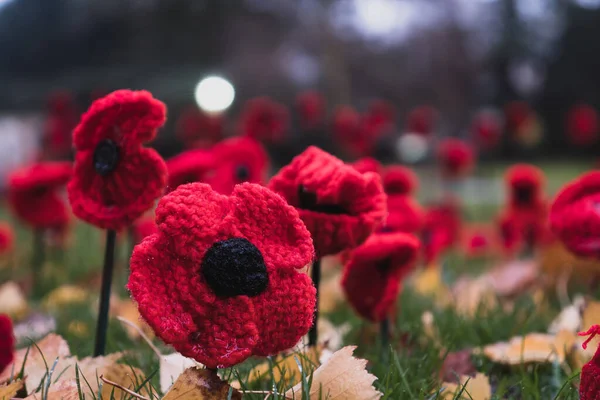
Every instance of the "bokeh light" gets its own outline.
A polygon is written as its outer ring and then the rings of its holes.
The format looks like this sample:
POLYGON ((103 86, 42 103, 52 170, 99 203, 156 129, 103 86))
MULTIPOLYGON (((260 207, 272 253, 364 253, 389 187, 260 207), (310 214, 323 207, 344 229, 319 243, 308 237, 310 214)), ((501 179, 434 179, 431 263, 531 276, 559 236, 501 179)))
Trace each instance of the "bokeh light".
POLYGON ((195 92, 195 99, 199 107, 206 112, 213 113, 217 113, 222 112, 229 108, 233 102, 235 97, 235 90, 232 84, 227 80, 218 76, 208 76, 201 80, 196 87, 195 92))

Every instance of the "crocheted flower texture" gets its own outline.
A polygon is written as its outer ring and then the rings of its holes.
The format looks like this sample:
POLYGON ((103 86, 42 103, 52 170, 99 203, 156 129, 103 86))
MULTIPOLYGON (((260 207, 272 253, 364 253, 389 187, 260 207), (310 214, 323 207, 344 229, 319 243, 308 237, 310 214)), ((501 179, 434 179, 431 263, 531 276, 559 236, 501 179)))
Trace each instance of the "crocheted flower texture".
POLYGON ((181 186, 161 199, 156 210, 158 233, 148 237, 134 249, 128 286, 142 316, 161 339, 186 356, 193 358, 211 368, 230 367, 253 355, 267 356, 294 346, 311 327, 316 298, 316 291, 309 277, 300 271, 313 261, 314 251, 309 233, 294 208, 286 204, 283 198, 259 185, 247 183, 236 186, 231 196, 219 195, 206 184, 194 183, 181 186))
POLYGON ((153 98, 149 92, 142 91, 118 90, 94 102, 84 115, 73 133, 73 139, 76 152, 74 175, 68 185, 69 200, 74 213, 77 217, 101 228, 118 230, 128 225, 154 205, 155 200, 162 194, 167 182, 167 169, 163 160, 155 150, 143 147, 142 143, 151 141, 156 135, 156 131, 164 124, 166 117, 166 109, 163 103, 153 98))
POLYGON ((385 232, 398 232, 415 233, 421 230, 423 226, 425 216, 424 211, 420 205, 410 196, 406 195, 389 195, 387 203, 388 211, 388 215, 386 219, 385 224, 381 229, 385 232))
POLYGON ((359 172, 363 174, 369 172, 380 173, 382 169, 381 165, 377 159, 370 157, 363 157, 354 162, 350 164, 353 167, 359 172))
MULTIPOLYGON (((579 395, 580 400, 600 400, 600 358, 599 349, 597 348, 593 358, 583 366, 581 373, 579 395)), ((600 325, 594 325, 585 332, 580 332, 578 336, 589 336, 583 343, 582 346, 585 350, 588 344, 600 331, 600 325)))
POLYGON ((14 354, 15 341, 13 333, 13 328, 11 319, 5 314, 0 314, 0 374, 13 362, 14 354))
POLYGON ((550 224, 552 230, 567 247, 576 254, 588 257, 600 257, 600 215, 598 211, 600 207, 600 172, 595 171, 583 175, 563 187, 554 200, 550 210, 550 224))
POLYGON ((214 146, 211 151, 212 156, 214 160, 214 168, 207 173, 204 182, 209 183, 213 189, 222 194, 230 194, 235 185, 246 182, 261 184, 265 184, 269 166, 269 159, 266 151, 260 142, 254 139, 247 137, 235 137, 223 141, 214 146))
POLYGON ((145 238, 158 232, 158 228, 155 221, 153 217, 145 217, 141 217, 134 222, 132 226, 132 231, 134 243, 138 244, 145 238))
POLYGON ((469 173, 472 169, 474 167, 475 159, 474 151, 470 144, 462 140, 453 138, 449 138, 440 142, 437 153, 438 160, 441 166, 443 175, 448 178, 459 178, 469 173))
POLYGON ((429 263, 437 260, 440 255, 447 249, 456 243, 461 226, 461 219, 459 207, 450 201, 436 206, 431 207, 425 211, 424 224, 422 231, 421 240, 423 248, 426 262, 429 263))
POLYGON ((0 222, 0 255, 11 250, 13 246, 14 240, 14 233, 12 227, 8 224, 0 222))
POLYGON ((387 213, 386 198, 379 175, 375 173, 360 174, 354 168, 319 148, 311 146, 279 171, 269 182, 269 188, 282 195, 290 205, 295 206, 311 234, 318 257, 336 253, 359 246, 383 221, 387 213))
POLYGON ((202 149, 194 149, 185 151, 166 161, 168 173, 168 183, 167 190, 171 191, 175 189, 181 184, 198 182, 203 181, 206 177, 207 172, 214 168, 215 160, 211 151, 202 149))
POLYGON ((507 170, 505 174, 505 181, 508 193, 508 206, 511 210, 518 211, 530 211, 545 214, 545 202, 543 196, 543 188, 545 179, 542 171, 538 168, 532 165, 526 164, 516 164, 507 170))
POLYGON ((383 184, 385 192, 388 196, 397 195, 412 195, 418 188, 419 183, 416 174, 409 168, 398 165, 387 167, 383 175, 383 184))
POLYGON ((314 91, 306 91, 299 94, 296 99, 296 106, 300 119, 300 123, 304 129, 312 129, 322 124, 325 117, 325 100, 321 93, 314 91))
POLYGON ((412 271, 418 254, 419 242, 414 236, 401 233, 372 234, 366 242, 352 251, 350 258, 344 268, 342 280, 342 287, 351 305, 358 314, 364 318, 377 323, 387 317, 394 306, 399 293, 403 279, 412 271))
POLYGON ((247 136, 265 142, 278 142, 283 139, 289 127, 289 114, 285 106, 281 105, 266 97, 257 97, 246 102, 240 118, 240 124, 239 129, 242 136, 247 136))
POLYGON ((11 208, 18 218, 33 228, 40 229, 52 228, 56 229, 67 226, 69 219, 68 209, 58 190, 67 183, 72 173, 72 166, 70 162, 41 162, 13 171, 8 178, 8 200, 11 208))

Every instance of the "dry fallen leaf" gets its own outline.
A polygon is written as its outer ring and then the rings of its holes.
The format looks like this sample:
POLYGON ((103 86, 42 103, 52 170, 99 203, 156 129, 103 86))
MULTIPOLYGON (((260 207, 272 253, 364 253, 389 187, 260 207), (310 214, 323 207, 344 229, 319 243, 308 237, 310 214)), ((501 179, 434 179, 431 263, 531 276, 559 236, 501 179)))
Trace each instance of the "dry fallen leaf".
MULTIPOLYGON (((318 368, 312 376, 312 383, 309 394, 310 400, 326 399, 349 400, 361 400, 378 399, 383 395, 373 387, 373 383, 376 377, 366 371, 367 360, 357 359, 352 356, 356 346, 347 346, 333 354, 329 360, 318 368)), ((299 383, 287 391, 284 396, 288 399, 302 399, 302 383, 299 383)))
POLYGON ((416 292, 423 296, 429 297, 433 296, 437 305, 442 306, 447 305, 450 300, 450 291, 443 281, 441 275, 441 268, 437 265, 431 265, 417 272, 416 272, 412 280, 412 284, 416 292))
POLYGON ((19 380, 11 383, 7 384, 0 385, 0 399, 10 399, 16 396, 16 395, 24 386, 24 382, 19 380))
POLYGON ((14 335, 19 344, 26 345, 30 343, 30 340, 38 340, 52 332, 56 329, 56 322, 55 318, 49 315, 38 313, 33 313, 20 322, 14 325, 14 335))
POLYGON ((492 286, 486 278, 482 277, 477 279, 461 278, 455 284, 452 289, 454 306, 458 314, 473 317, 478 311, 483 312, 487 312, 493 310, 497 304, 497 299, 494 293, 492 286))
MULTIPOLYGON (((73 380, 69 381, 61 381, 58 383, 53 385, 49 388, 48 393, 46 400, 80 400, 79 394, 76 381, 73 380)), ((35 393, 25 398, 24 400, 42 400, 43 398, 41 393, 35 393)))
POLYGON ((518 336, 513 338, 508 342, 500 342, 483 347, 483 354, 494 362, 511 365, 517 365, 525 363, 543 363, 556 361, 562 363, 571 351, 576 340, 575 334, 567 331, 562 331, 555 335, 539 333, 531 333, 523 337, 518 336))
POLYGON ((555 334, 563 330, 573 332, 577 332, 581 329, 582 321, 582 313, 586 306, 586 302, 584 297, 578 294, 575 298, 572 304, 564 308, 552 322, 549 327, 548 332, 552 334, 555 334))
POLYGON ((539 267, 537 262, 529 260, 516 260, 495 268, 485 275, 495 293, 500 296, 505 297, 510 297, 518 295, 530 288, 539 281, 540 277, 539 267))
POLYGON ((125 328, 128 335, 131 339, 136 339, 140 338, 140 330, 144 332, 146 336, 150 338, 154 337, 154 333, 150 327, 142 320, 137 307, 131 299, 122 299, 115 297, 111 298, 110 310, 111 316, 120 317, 129 321, 139 328, 138 330, 132 326, 128 325, 125 328))
POLYGON ((472 352, 470 349, 463 350, 448 353, 445 358, 440 369, 439 375, 441 380, 445 382, 456 382, 458 376, 474 376, 477 372, 471 358, 472 352))
POLYGON ((341 271, 324 280, 322 283, 319 290, 319 311, 322 313, 328 313, 334 311, 336 307, 344 301, 344 295, 341 283, 341 271))
POLYGON ((27 314, 28 310, 28 305, 24 294, 20 287, 15 282, 9 281, 0 286, 0 314, 8 314, 13 319, 19 320, 27 314))
POLYGON ((88 299, 89 291, 77 286, 71 285, 62 285, 51 292, 44 298, 43 305, 46 310, 55 311, 66 305, 86 302, 88 299))
POLYGON ((192 367, 185 370, 165 395, 162 400, 219 400, 230 398, 234 400, 242 400, 242 394, 238 391, 227 384, 227 382, 221 380, 215 372, 209 370, 192 367), (228 396, 231 390, 231 397, 228 396))
POLYGON ((461 400, 486 400, 490 399, 492 395, 491 386, 488 378, 486 375, 478 373, 475 377, 465 376, 460 376, 460 384, 449 382, 445 382, 442 386, 444 389, 438 398, 441 399, 455 399, 455 395, 459 393, 463 390, 459 398, 461 400))

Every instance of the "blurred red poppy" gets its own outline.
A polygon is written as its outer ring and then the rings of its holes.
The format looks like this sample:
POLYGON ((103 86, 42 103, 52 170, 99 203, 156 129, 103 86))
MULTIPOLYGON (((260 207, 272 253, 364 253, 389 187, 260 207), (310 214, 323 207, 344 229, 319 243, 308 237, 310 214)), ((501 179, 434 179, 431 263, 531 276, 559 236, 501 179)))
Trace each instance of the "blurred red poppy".
POLYGON ((14 233, 12 228, 9 224, 0 222, 0 255, 7 252, 11 251, 13 247, 14 241, 14 233))
POLYGON ((388 196, 395 195, 412 195, 417 190, 419 185, 418 178, 412 169, 399 165, 393 165, 386 168, 383 174, 383 183, 385 192, 388 196))
POLYGON ((299 94, 296 98, 296 106, 300 119, 300 123, 304 129, 311 129, 323 124, 325 117, 325 100, 321 93, 317 91, 306 91, 299 94))
MULTIPOLYGON (((12 364, 14 357, 15 340, 14 337, 12 322, 9 316, 5 314, 0 314, 0 373, 2 373, 8 366, 12 364)), ((15 374, 17 373, 15 370, 15 374)))
POLYGON ((166 161, 168 173, 168 191, 174 190, 181 184, 197 182, 203 181, 206 177, 207 172, 214 168, 215 161, 211 151, 202 149, 192 149, 179 154, 166 161))
POLYGON ((186 148, 203 148, 208 147, 216 143, 222 139, 224 130, 224 116, 221 114, 208 114, 203 112, 196 106, 189 106, 181 113, 176 125, 176 136, 185 144, 186 148))
MULTIPOLYGON (((600 400, 600 347, 597 347, 594 355, 591 360, 586 363, 581 370, 581 374, 579 392, 579 400, 600 400)), ((590 341, 593 340, 596 335, 600 333, 600 325, 592 325, 587 331, 578 333, 579 336, 589 336, 582 344, 583 349, 585 350, 590 341)))
POLYGON ((59 158, 67 156, 71 150, 71 134, 74 127, 76 126, 78 117, 75 103, 71 93, 65 90, 52 93, 48 99, 48 112, 44 128, 44 137, 45 145, 44 149, 50 152, 49 156, 52 158, 59 158))
POLYGON ((384 232, 394 232, 417 233, 422 229, 425 215, 421 206, 409 195, 388 195, 388 199, 387 203, 388 209, 388 215, 384 225, 380 230, 384 232))
POLYGON ((158 228, 155 222, 154 216, 147 216, 138 218, 132 225, 133 240, 135 244, 141 243, 145 238, 158 232, 158 228))
POLYGON ((592 107, 585 104, 581 104, 573 107, 568 112, 566 129, 570 142, 576 145, 583 146, 597 142, 599 125, 598 120, 598 112, 592 107))
POLYGON ((441 254, 457 242, 462 223, 458 203, 452 199, 447 199, 441 204, 430 207, 425 211, 424 224, 421 234, 421 241, 423 248, 426 263, 428 264, 437 261, 441 254))
POLYGON ((502 122, 499 115, 490 111, 481 111, 475 116, 471 124, 471 134, 478 146, 486 150, 494 149, 498 144, 501 138, 502 132, 502 122))
POLYGON ((376 173, 380 173, 382 169, 380 162, 376 159, 371 157, 363 157, 354 162, 350 164, 359 172, 362 173, 371 172, 376 173))
POLYGON ((424 135, 428 135, 432 134, 437 123, 438 113, 436 109, 430 106, 420 106, 412 109, 407 116, 406 131, 412 133, 416 133, 424 135))
POLYGON ((266 97, 257 97, 246 102, 242 111, 239 124, 240 135, 245 136, 265 142, 278 142, 282 141, 289 128, 289 113, 286 107, 266 97))
POLYGON ((395 124, 395 109, 391 104, 383 100, 375 100, 370 105, 363 119, 363 123, 368 126, 371 131, 376 132, 392 129, 395 124))
POLYGON ((454 138, 449 138, 439 142, 437 153, 437 157, 441 167, 443 176, 453 179, 461 178, 471 172, 475 164, 475 157, 474 150, 470 144, 462 140, 454 138))
POLYGON ((543 172, 538 168, 529 164, 515 164, 506 171, 505 176, 505 182, 508 194, 507 205, 512 212, 531 212, 537 214, 545 215, 546 207, 543 191, 545 180, 543 172))

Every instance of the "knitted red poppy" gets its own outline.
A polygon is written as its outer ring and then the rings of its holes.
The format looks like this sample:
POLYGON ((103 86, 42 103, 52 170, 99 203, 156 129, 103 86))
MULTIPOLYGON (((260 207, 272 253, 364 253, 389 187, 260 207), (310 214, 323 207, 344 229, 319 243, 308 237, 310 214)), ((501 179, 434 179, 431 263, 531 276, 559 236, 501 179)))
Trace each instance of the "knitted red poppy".
POLYGON ((158 228, 153 217, 141 217, 134 222, 132 226, 133 239, 136 244, 141 243, 143 239, 158 232, 158 228))
POLYGON ((251 138, 266 142, 278 142, 283 139, 289 127, 289 113, 285 106, 281 105, 266 97, 257 97, 246 102, 240 118, 240 124, 239 128, 241 136, 247 136, 251 138))
POLYGON ((313 260, 314 251, 309 233, 295 210, 278 195, 259 185, 244 183, 236 186, 231 196, 219 195, 206 184, 193 183, 181 186, 161 199, 155 213, 159 233, 148 237, 134 249, 128 286, 142 316, 161 339, 186 356, 193 358, 211 368, 230 367, 253 355, 266 356, 293 347, 311 326, 317 293, 308 275, 298 272, 313 260))
POLYGON ((570 142, 580 146, 592 144, 597 140, 599 127, 597 111, 592 107, 586 104, 582 104, 573 107, 568 111, 566 129, 570 142))
POLYGON ((434 131, 438 116, 436 109, 430 106, 420 106, 411 110, 408 115, 406 125, 406 129, 408 132, 426 135, 430 135, 434 131))
POLYGON ((384 225, 381 229, 381 231, 388 232, 395 232, 416 233, 422 229, 424 222, 424 212, 421 206, 413 199, 407 195, 388 195, 387 208, 388 206, 388 215, 384 225))
POLYGON ((443 175, 448 178, 459 178, 469 173, 474 166, 475 160, 474 150, 470 144, 462 140, 454 138, 448 138, 440 142, 437 153, 438 160, 441 166, 443 175))
MULTIPOLYGON (((580 400, 600 400, 600 353, 598 347, 592 359, 583 366, 581 373, 579 395, 580 400)), ((583 349, 587 349, 588 344, 596 335, 600 333, 600 325, 592 325, 587 331, 578 333, 579 336, 589 336, 582 344, 583 349)))
POLYGON ((510 210, 539 212, 541 214, 545 214, 545 201, 543 195, 543 188, 545 180, 543 173, 540 169, 532 165, 526 164, 516 164, 508 169, 505 174, 505 182, 507 187, 508 197, 507 204, 510 210))
POLYGON ((379 175, 374 173, 359 174, 354 168, 321 149, 312 146, 292 160, 290 164, 282 168, 269 182, 269 188, 280 194, 299 211, 300 216, 311 233, 318 258, 360 245, 378 226, 383 220, 386 214, 386 198, 379 175))
POLYGON ((419 183, 416 175, 412 169, 399 165, 394 165, 387 168, 383 174, 383 184, 385 192, 388 196, 395 195, 412 195, 418 188, 419 183))
POLYGON ((9 224, 0 222, 0 255, 9 251, 13 248, 14 238, 14 233, 12 228, 9 224))
POLYGON ((84 115, 73 133, 73 139, 76 151, 74 175, 68 185, 69 200, 75 215, 84 220, 101 228, 118 230, 130 224, 147 210, 153 206, 154 202, 163 192, 167 182, 167 169, 163 160, 155 150, 141 146, 145 142, 150 142, 156 135, 156 131, 164 124, 166 117, 166 108, 163 103, 153 98, 149 92, 143 91, 118 90, 94 102, 84 115))
POLYGON ((471 135, 480 148, 487 150, 489 150, 497 146, 501 138, 502 130, 502 123, 499 115, 493 112, 487 111, 483 111, 475 115, 471 124, 471 135))
POLYGON ((533 112, 530 107, 526 102, 518 101, 514 101, 505 105, 504 110, 506 125, 506 129, 512 134, 514 134, 523 128, 523 127, 532 116, 533 112))
POLYGON ((72 173, 71 162, 41 162, 13 171, 8 178, 8 200, 11 208, 18 218, 35 229, 57 228, 68 224, 69 214, 67 207, 59 192, 60 187, 67 183, 72 173))
POLYGON ((71 149, 71 133, 77 122, 77 113, 75 104, 72 95, 67 91, 58 91, 51 94, 48 99, 48 113, 44 127, 44 136, 45 146, 44 150, 50 151, 52 157, 61 157, 67 155, 71 149))
POLYGON ((333 119, 333 130, 336 141, 348 152, 354 156, 364 156, 370 154, 371 146, 369 127, 365 125, 363 120, 358 112, 349 106, 342 106, 335 111, 333 119))
POLYGON ((461 226, 461 221, 460 210, 458 206, 455 202, 450 200, 426 210, 424 220, 424 225, 422 230, 421 241, 423 248, 426 263, 435 262, 443 252, 456 243, 461 226))
POLYGON ((540 213, 535 210, 522 210, 510 209, 504 212, 500 217, 498 221, 500 235, 504 249, 507 254, 513 254, 524 248, 531 248, 546 244, 551 239, 549 229, 547 222, 545 207, 540 213))
POLYGON ((300 122, 304 129, 310 129, 320 125, 323 123, 325 116, 325 100, 321 93, 314 91, 306 91, 299 94, 296 99, 296 105, 297 111, 300 117, 300 122))
POLYGON ((185 144, 186 148, 207 147, 216 143, 222 139, 224 130, 224 117, 219 114, 208 114, 204 113, 196 106, 189 106, 180 115, 176 125, 176 134, 181 141, 185 144))
POLYGON ((550 224, 552 230, 567 247, 577 255, 600 258, 600 216, 598 212, 600 201, 600 172, 594 171, 585 174, 564 186, 554 200, 550 210, 550 224))
POLYGON ((375 100, 370 105, 364 118, 363 123, 370 127, 373 132, 382 130, 391 129, 395 123, 395 111, 393 106, 388 102, 381 100, 375 100))
POLYGON ((254 139, 247 137, 235 137, 223 141, 214 146, 211 151, 214 162, 214 167, 206 175, 204 181, 212 186, 213 189, 222 194, 230 194, 236 184, 246 182, 255 183, 263 185, 265 184, 269 166, 269 160, 268 155, 261 143, 254 139))
POLYGON ((0 373, 2 373, 8 366, 12 364, 14 357, 14 353, 15 341, 13 331, 12 321, 8 316, 4 314, 0 314, 0 373))
POLYGON ((412 271, 418 254, 419 242, 414 236, 401 233, 372 234, 366 242, 352 251, 350 258, 344 268, 342 284, 345 294, 354 310, 362 317, 373 322, 378 322, 386 318, 394 306, 400 290, 403 279, 412 271))
POLYGON ((194 149, 185 151, 166 161, 168 173, 168 182, 167 191, 175 190, 181 184, 197 182, 203 181, 206 177, 207 172, 214 168, 215 161, 211 151, 202 149, 194 149))
POLYGON ((370 172, 379 173, 382 171, 382 167, 380 163, 377 159, 370 157, 363 157, 350 164, 353 167, 359 172, 365 174, 363 173, 370 172))

